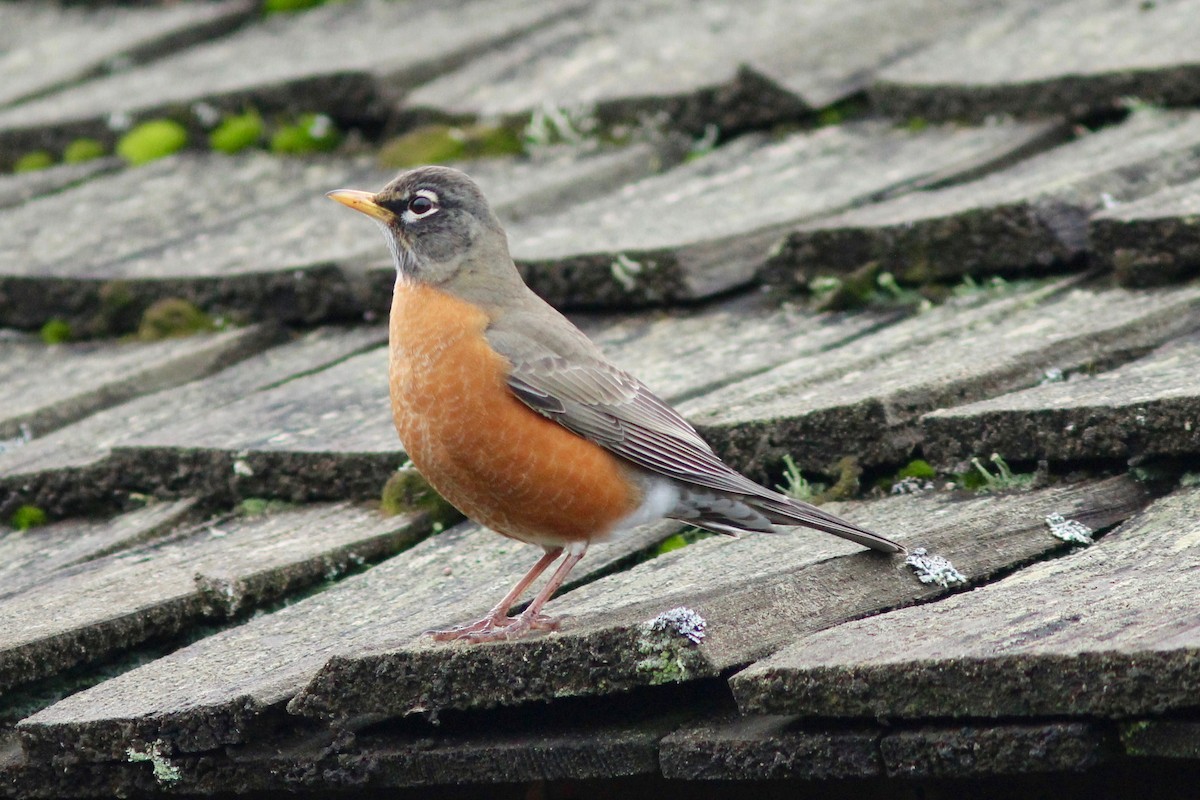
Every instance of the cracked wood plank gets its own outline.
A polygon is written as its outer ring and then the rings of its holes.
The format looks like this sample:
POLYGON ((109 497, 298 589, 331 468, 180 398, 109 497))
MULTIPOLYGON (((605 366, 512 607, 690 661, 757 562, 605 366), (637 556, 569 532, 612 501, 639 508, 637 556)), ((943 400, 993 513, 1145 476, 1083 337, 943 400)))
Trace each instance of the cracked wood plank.
POLYGON ((260 351, 279 339, 279 331, 267 324, 247 328, 148 342, 105 342, 47 345, 35 340, 0 340, 0 440, 40 436, 99 411, 128 400, 202 378, 260 351))
POLYGON ((971 276, 1037 274, 1078 267, 1085 256, 1095 255, 1104 263, 1103 242, 1089 241, 1089 217, 1096 214, 1200 175, 1200 113, 1139 110, 1124 122, 1077 138, 976 180, 927 191, 916 192, 816 220, 791 231, 763 271, 765 281, 791 288, 805 288, 819 275, 847 273, 871 264, 905 282, 917 283, 971 276))
POLYGON ((1112 108, 1128 97, 1172 105, 1193 105, 1200 97, 1200 61, 1195 46, 1200 5, 1196 0, 1157 0, 1151 3, 1129 3, 1122 0, 1073 0, 996 9, 974 28, 960 32, 883 69, 869 91, 872 102, 887 115, 936 119, 980 119, 993 114, 1040 116, 1075 115, 1112 108))
POLYGON ((1002 306, 1009 312, 997 317, 985 303, 976 316, 948 311, 948 328, 937 338, 920 329, 926 314, 892 327, 917 329, 916 341, 896 340, 887 329, 813 358, 800 358, 682 405, 680 409, 723 456, 733 463, 767 465, 789 453, 803 469, 827 474, 838 456, 853 455, 862 466, 904 463, 922 440, 920 418, 928 412, 1036 385, 1051 368, 1071 371, 1122 363, 1200 325, 1200 288, 1153 291, 1073 289, 1002 306))
MULTIPOLYGON (((260 739, 278 725, 286 705, 334 655, 350 652, 374 651, 417 638, 430 627, 443 627, 479 617, 499 599, 536 560, 538 550, 506 540, 469 522, 438 534, 359 575, 345 579, 324 592, 213 635, 158 660, 72 696, 22 722, 24 745, 32 757, 52 759, 69 752, 75 758, 98 761, 124 759, 126 747, 159 740, 165 753, 193 753, 260 739)), ((680 528, 676 523, 646 526, 615 542, 594 547, 573 574, 568 589, 623 566, 680 528)))
MULTIPOLYGON (((386 329, 380 326, 345 329, 330 327, 317 329, 279 346, 267 349, 207 378, 143 396, 98 412, 48 434, 0 451, 0 511, 5 517, 20 503, 36 503, 56 518, 86 512, 121 501, 131 490, 127 464, 111 457, 114 447, 149 431, 200 415, 206 415, 244 396, 334 364, 386 341, 386 329)), ((155 482, 184 496, 188 495, 187 475, 178 476, 179 483, 160 473, 155 482)))
POLYGON ((0 107, 12 105, 109 73, 131 68, 136 62, 152 59, 227 32, 249 19, 257 8, 248 0, 227 1, 137 8, 106 7, 84 8, 28 3, 0 3, 0 107))
MULTIPOLYGON (((51 318, 65 318, 75 329, 105 335, 135 326, 141 311, 157 298, 181 297, 214 314, 308 324, 329 319, 358 319, 388 312, 395 271, 376 229, 323 197, 335 188, 380 188, 396 174, 362 158, 283 159, 266 155, 183 154, 31 201, 0 214, 0 322, 33 329, 51 318)), ((556 153, 537 160, 499 159, 462 164, 479 181, 503 219, 516 219, 563 207, 659 169, 670 158, 663 148, 639 145, 612 151, 556 153)))
POLYGON ((1186 280, 1200 272, 1200 179, 1168 188, 1129 203, 1119 205, 1094 215, 1089 225, 1089 239, 1098 265, 1112 269, 1119 283, 1128 286, 1153 286, 1186 280))
POLYGON ((995 4, 950 0, 889 0, 868 4, 849 3, 812 5, 781 0, 753 0, 735 7, 718 4, 694 4, 678 0, 635 5, 608 0, 593 3, 550 26, 517 39, 411 91, 400 107, 415 117, 514 117, 553 107, 594 114, 608 124, 660 119, 671 126, 699 133, 711 124, 728 133, 803 117, 863 90, 874 72, 898 58, 995 12, 995 4))
POLYGON ((511 251, 531 288, 556 305, 577 307, 612 306, 623 307, 694 301, 749 285, 784 232, 811 218, 833 213, 877 197, 910 190, 931 176, 969 172, 1005 158, 1048 135, 1052 126, 999 124, 973 128, 934 127, 918 132, 904 131, 879 121, 816 129, 773 140, 761 135, 744 136, 666 173, 648 178, 556 214, 509 226, 511 251))
POLYGON ((1026 568, 991 585, 932 604, 897 610, 801 637, 792 646, 734 676, 731 683, 743 711, 757 713, 894 718, 1072 716, 1127 717, 1193 707, 1200 680, 1197 627, 1191 610, 1200 571, 1200 489, 1183 489, 1156 502, 1093 545, 1026 568))
POLYGON ((241 113, 250 106, 269 116, 320 112, 349 121, 382 122, 397 96, 485 50, 572 10, 573 4, 549 4, 528 0, 500 0, 475 3, 477 14, 466 0, 436 5, 357 0, 331 8, 318 8, 295 14, 277 14, 254 22, 229 36, 181 50, 175 54, 0 111, 0 141, 6 150, 22 152, 35 145, 57 150, 76 137, 87 136, 111 143, 126 125, 165 115, 176 116, 199 137, 221 112, 241 113))
MULTIPOLYGON (((567 613, 574 618, 561 632, 539 638, 474 646, 436 644, 416 638, 370 652, 348 651, 333 656, 288 707, 292 713, 320 716, 374 712, 392 716, 447 708, 480 709, 567 697, 609 694, 647 686, 709 678, 751 663, 789 645, 796 637, 890 608, 937 599, 949 590, 919 581, 902 563, 815 532, 799 531, 788 537, 710 538, 574 590, 550 604, 548 613, 567 613), (707 633, 699 645, 647 624, 660 613, 683 605, 707 619, 707 633)), ((1114 480, 1006 496, 957 500, 941 495, 896 497, 885 501, 846 504, 837 511, 860 523, 947 557, 976 584, 1064 546, 1045 529, 1044 516, 1056 510, 1070 516, 1095 515, 1088 524, 1100 527, 1121 521, 1145 503, 1145 491, 1131 480, 1114 480)))
POLYGON ((935 462, 947 464, 971 456, 996 452, 1013 461, 1115 459, 1126 461, 1155 456, 1193 457, 1200 452, 1200 391, 1194 377, 1200 373, 1200 337, 1193 335, 1168 343, 1147 356, 1106 372, 1068 374, 1063 382, 1050 382, 1021 391, 950 409, 935 411, 922 419, 925 454, 935 462))
POLYGON ((88 560, 54 572, 45 580, 0 598, 0 690, 54 674, 75 665, 103 659, 153 637, 169 637, 205 621, 227 619, 363 563, 391 555, 427 534, 429 521, 417 514, 390 518, 346 504, 311 507, 253 518, 237 518, 201 523, 166 540, 88 560))
POLYGON ((832 727, 790 716, 747 716, 720 723, 685 728, 666 737, 659 746, 663 775, 676 780, 823 780, 852 778, 901 777, 909 779, 953 778, 962 779, 1036 772, 1082 771, 1096 767, 1114 755, 1105 726, 1079 722, 1039 722, 1024 724, 929 725, 917 727, 881 727, 862 720, 832 727))

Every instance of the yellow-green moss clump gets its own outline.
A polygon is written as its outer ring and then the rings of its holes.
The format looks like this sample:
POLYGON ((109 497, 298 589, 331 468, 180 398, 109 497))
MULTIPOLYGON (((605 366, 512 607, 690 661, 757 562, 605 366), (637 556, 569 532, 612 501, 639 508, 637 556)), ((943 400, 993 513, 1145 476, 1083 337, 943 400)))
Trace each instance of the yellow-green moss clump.
POLYGON ((306 10, 323 4, 327 0, 264 0, 263 7, 263 13, 268 15, 271 14, 292 12, 306 10))
POLYGON ((462 160, 520 154, 523 150, 523 144, 519 133, 514 129, 501 126, 486 126, 480 125, 457 127, 445 125, 427 125, 415 129, 386 143, 380 150, 379 161, 383 167, 398 169, 427 164, 441 164, 462 160))
POLYGON ((42 150, 27 153, 18 159, 15 163, 13 169, 14 173, 20 173, 36 171, 48 168, 54 165, 54 158, 49 152, 42 150))
POLYGON ((389 478, 382 490, 380 505, 381 510, 387 517, 404 513, 425 512, 429 514, 435 533, 463 519, 461 513, 439 495, 410 463, 403 466, 389 478))
POLYGON ((11 526, 17 530, 23 531, 46 524, 48 519, 46 513, 39 507, 27 504, 17 508, 10 520, 11 526))
POLYGON ((276 154, 299 155, 333 151, 341 141, 341 134, 332 119, 323 114, 308 114, 301 117, 293 124, 277 130, 270 140, 270 150, 276 154))
POLYGON ((225 117, 222 121, 209 135, 209 144, 212 150, 229 154, 233 154, 259 143, 264 138, 264 124, 261 116, 255 111, 250 111, 245 114, 225 117))
POLYGON ((167 119, 158 119, 145 122, 128 131, 117 143, 116 152, 130 164, 139 165, 170 155, 184 148, 189 140, 187 130, 180 123, 167 119))
POLYGON ((189 336, 197 333, 217 330, 217 324, 206 314, 188 301, 178 298, 165 298, 152 304, 143 314, 137 333, 137 338, 146 341, 150 341, 189 336))
POLYGON ((66 321, 56 318, 52 318, 42 325, 40 332, 40 337, 43 342, 50 345, 58 344, 70 341, 72 337, 72 330, 70 326, 66 321))
POLYGON ((99 140, 82 138, 71 142, 64 151, 62 160, 66 163, 81 163, 103 157, 106 153, 106 148, 99 140))

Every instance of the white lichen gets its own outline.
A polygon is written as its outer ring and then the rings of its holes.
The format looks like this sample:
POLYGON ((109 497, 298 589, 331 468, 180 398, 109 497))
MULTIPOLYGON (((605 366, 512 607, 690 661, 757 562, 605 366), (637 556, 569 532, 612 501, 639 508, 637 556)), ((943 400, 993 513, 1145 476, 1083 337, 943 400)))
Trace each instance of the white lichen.
POLYGON ((935 488, 932 481, 913 476, 909 476, 896 481, 891 488, 891 494, 896 495, 915 494, 931 490, 935 488))
POLYGON ((154 778, 160 783, 170 783, 180 780, 182 776, 180 770, 163 755, 164 742, 157 740, 144 750, 137 750, 132 747, 126 748, 126 758, 129 763, 147 762, 152 764, 154 778))
POLYGON ((967 583, 967 577, 957 570, 948 559, 938 555, 932 555, 924 548, 916 548, 910 552, 904 563, 911 567, 918 578, 924 584, 935 583, 946 589, 951 585, 959 585, 967 583))
POLYGON ((706 623, 705 618, 695 611, 684 606, 680 606, 662 613, 647 623, 651 632, 664 632, 674 634, 687 639, 695 644, 700 644, 705 637, 706 623))
POLYGON ((1059 512, 1045 516, 1045 522, 1053 536, 1068 543, 1085 545, 1093 543, 1093 529, 1078 521, 1064 518, 1059 512))
POLYGON ((244 459, 239 458, 233 462, 232 469, 235 475, 243 477, 250 477, 254 475, 254 471, 244 459))
POLYGON ((1062 368, 1053 367, 1045 370, 1039 380, 1038 385, 1043 385, 1055 383, 1065 382, 1066 378, 1062 368))

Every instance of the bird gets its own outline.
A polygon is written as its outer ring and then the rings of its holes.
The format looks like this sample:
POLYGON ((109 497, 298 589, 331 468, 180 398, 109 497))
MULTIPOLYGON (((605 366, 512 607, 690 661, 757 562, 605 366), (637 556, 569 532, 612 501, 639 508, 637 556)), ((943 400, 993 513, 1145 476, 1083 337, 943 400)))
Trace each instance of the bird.
POLYGON ((427 166, 404 171, 376 193, 342 188, 326 196, 369 217, 382 229, 396 272, 389 322, 389 388, 393 420, 406 455, 430 485, 468 517, 505 536, 543 548, 543 555, 504 597, 478 621, 428 633, 434 640, 477 642, 510 639, 559 628, 560 621, 541 611, 593 542, 608 540, 643 524, 669 517, 719 534, 773 533, 777 526, 808 526, 886 553, 904 552, 900 543, 756 483, 723 462, 692 425, 634 376, 612 363, 582 331, 525 285, 510 254, 506 233, 479 187, 467 174, 449 167, 427 166), (523 612, 509 617, 510 610, 531 585, 561 556, 562 560, 523 612))

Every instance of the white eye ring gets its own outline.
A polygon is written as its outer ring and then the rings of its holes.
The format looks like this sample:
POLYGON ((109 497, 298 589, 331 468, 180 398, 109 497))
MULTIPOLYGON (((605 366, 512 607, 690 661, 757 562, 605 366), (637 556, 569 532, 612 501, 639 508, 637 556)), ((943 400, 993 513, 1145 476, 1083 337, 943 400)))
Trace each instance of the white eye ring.
MULTIPOLYGON (((440 208, 438 195, 433 190, 421 189, 415 192, 413 197, 409 201, 402 215, 403 222, 410 223, 428 217, 437 212, 440 208), (417 199, 423 199, 428 203, 427 207, 418 212, 413 207, 417 199)), ((418 203, 417 206, 426 206, 426 203, 418 203)))

